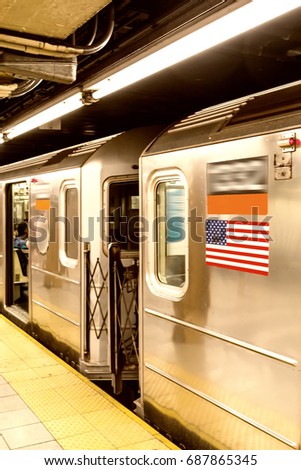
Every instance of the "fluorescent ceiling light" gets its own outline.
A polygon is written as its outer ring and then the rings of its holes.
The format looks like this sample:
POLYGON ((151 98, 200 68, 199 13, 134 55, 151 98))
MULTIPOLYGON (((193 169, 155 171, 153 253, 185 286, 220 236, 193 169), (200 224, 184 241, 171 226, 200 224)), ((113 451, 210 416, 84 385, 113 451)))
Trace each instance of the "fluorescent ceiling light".
POLYGON ((130 65, 90 85, 90 89, 94 90, 92 98, 99 99, 149 76, 165 69, 195 55, 260 25, 294 9, 301 6, 300 0, 254 0, 249 3, 215 20, 208 24, 201 26, 195 31, 154 52, 130 65))
MULTIPOLYGON (((181 30, 175 33, 184 35, 166 46, 166 42, 161 41, 162 47, 160 47, 160 43, 141 50, 136 57, 127 58, 112 66, 112 70, 103 72, 101 80, 99 75, 94 79, 86 82, 83 87, 84 91, 93 92, 92 98, 97 100, 112 93, 195 55, 262 24, 278 17, 301 6, 300 0, 250 0, 249 2, 214 20, 209 17, 199 25, 193 32, 186 33, 181 30)), ((2 129, 2 138, 0 132, 0 145, 5 140, 9 140, 79 108, 83 106, 82 94, 77 88, 69 97, 56 100, 54 104, 49 103, 48 107, 20 122, 15 125, 7 126, 2 129)), ((167 41, 173 40, 168 36, 167 41)), ((223 15, 223 9, 219 14, 223 15)))
POLYGON ((3 130, 6 140, 9 140, 38 127, 46 123, 56 119, 79 108, 83 106, 82 100, 82 94, 78 92, 72 96, 61 101, 41 111, 25 120, 6 130, 6 129, 3 130))

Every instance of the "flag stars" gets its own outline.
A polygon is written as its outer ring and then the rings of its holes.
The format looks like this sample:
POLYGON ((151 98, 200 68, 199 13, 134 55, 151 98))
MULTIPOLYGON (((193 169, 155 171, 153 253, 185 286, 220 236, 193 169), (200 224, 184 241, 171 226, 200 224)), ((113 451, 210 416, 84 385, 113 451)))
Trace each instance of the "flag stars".
POLYGON ((224 245, 226 245, 226 232, 227 222, 228 221, 211 219, 206 221, 206 240, 207 244, 224 245))

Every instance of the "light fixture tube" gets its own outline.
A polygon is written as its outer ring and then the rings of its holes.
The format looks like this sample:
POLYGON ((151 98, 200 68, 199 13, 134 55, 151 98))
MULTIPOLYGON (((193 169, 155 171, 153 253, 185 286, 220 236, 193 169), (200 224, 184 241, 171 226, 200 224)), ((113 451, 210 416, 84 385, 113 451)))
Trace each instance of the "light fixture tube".
POLYGON ((234 37, 245 32, 301 6, 300 0, 254 0, 249 3, 201 27, 195 31, 187 35, 110 75, 88 86, 93 90, 93 98, 99 99, 136 82, 182 61, 234 37))
POLYGON ((7 129, 3 128, 3 134, 6 140, 10 140, 16 137, 42 125, 53 120, 54 120, 83 106, 81 92, 78 92, 73 95, 43 110, 19 123, 12 127, 7 129))
MULTIPOLYGON (((83 87, 84 91, 93 91, 92 99, 97 100, 134 83, 182 61, 262 24, 278 17, 301 6, 300 0, 254 0, 206 24, 167 45, 164 46, 153 52, 143 51, 138 53, 146 55, 128 65, 122 65, 122 60, 117 66, 120 70, 111 72, 101 79, 97 78, 86 83, 83 87)), ((72 95, 59 101, 34 115, 27 118, 15 125, 4 127, 0 136, 0 144, 62 116, 83 106, 82 93, 75 90, 72 95)))

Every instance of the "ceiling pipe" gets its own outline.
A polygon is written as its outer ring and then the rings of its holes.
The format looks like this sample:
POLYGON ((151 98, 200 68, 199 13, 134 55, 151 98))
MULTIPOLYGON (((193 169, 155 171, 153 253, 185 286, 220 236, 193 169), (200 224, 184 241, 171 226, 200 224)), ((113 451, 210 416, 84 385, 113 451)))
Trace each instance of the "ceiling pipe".
POLYGON ((19 84, 17 89, 11 92, 11 94, 9 98, 16 98, 22 96, 31 91, 39 85, 42 81, 40 78, 40 80, 34 79, 27 79, 29 80, 25 80, 19 84))

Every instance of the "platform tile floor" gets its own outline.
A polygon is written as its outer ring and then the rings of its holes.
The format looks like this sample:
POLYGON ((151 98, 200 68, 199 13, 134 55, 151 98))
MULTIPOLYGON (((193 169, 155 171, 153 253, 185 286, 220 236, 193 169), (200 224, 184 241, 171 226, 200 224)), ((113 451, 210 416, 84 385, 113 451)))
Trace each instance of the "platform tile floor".
POLYGON ((42 450, 117 450, 177 450, 177 447, 135 415, 47 350, 0 314, 0 450, 42 450))

